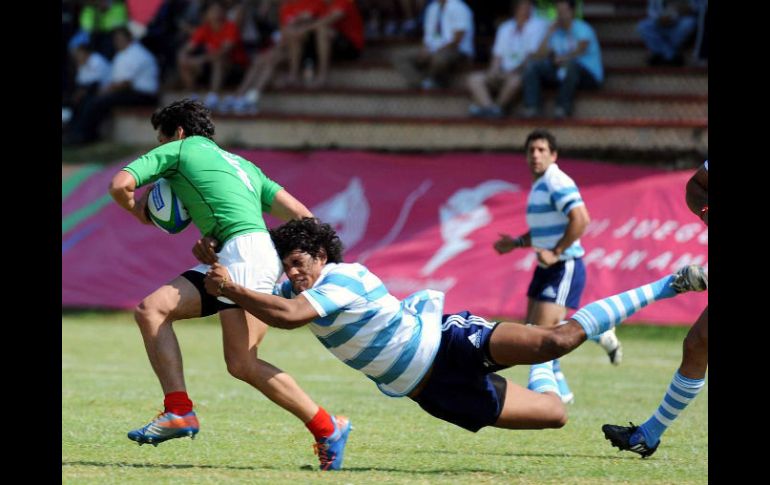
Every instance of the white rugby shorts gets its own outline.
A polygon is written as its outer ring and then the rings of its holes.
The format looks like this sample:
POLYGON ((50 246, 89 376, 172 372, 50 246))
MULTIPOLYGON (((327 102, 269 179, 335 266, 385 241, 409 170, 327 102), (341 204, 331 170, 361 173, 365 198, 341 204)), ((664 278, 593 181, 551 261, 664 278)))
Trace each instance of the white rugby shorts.
MULTIPOLYGON (((275 285, 283 271, 281 262, 268 232, 254 232, 237 236, 227 241, 218 253, 219 263, 227 267, 232 281, 247 288, 261 293, 272 294, 275 285)), ((200 264, 190 269, 204 274, 209 271, 210 265, 200 264)), ((219 296, 218 300, 224 303, 233 304, 232 300, 219 296)))

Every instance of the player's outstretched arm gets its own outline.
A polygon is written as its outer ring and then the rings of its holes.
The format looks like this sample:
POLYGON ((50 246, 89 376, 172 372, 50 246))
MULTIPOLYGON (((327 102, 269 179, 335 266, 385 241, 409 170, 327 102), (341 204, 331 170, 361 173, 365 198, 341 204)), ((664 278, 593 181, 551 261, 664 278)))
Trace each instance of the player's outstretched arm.
POLYGON ((226 267, 215 262, 203 282, 208 293, 215 296, 223 296, 230 299, 247 311, 270 326, 286 329, 298 328, 310 322, 320 316, 303 295, 292 299, 256 292, 243 287, 233 282, 226 267))
POLYGON ((284 189, 281 189, 275 196, 271 207, 270 214, 284 221, 296 219, 298 220, 307 217, 314 217, 308 208, 284 189))
POLYGON ((145 191, 142 197, 135 199, 136 181, 130 173, 124 170, 120 170, 112 179, 108 191, 117 204, 133 214, 138 220, 144 224, 149 224, 151 223, 145 211, 149 191, 145 191))

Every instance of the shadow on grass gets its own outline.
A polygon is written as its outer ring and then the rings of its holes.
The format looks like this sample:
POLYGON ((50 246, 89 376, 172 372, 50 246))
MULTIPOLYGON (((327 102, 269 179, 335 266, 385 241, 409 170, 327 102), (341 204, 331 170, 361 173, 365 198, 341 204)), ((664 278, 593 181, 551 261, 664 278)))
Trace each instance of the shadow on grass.
POLYGON ((223 465, 187 464, 166 464, 160 463, 156 464, 140 463, 118 462, 79 461, 62 461, 62 466, 86 466, 112 468, 113 467, 124 468, 139 468, 162 469, 212 469, 235 470, 247 470, 251 471, 268 469, 277 470, 281 468, 265 466, 245 466, 223 465))
MULTIPOLYGON (((639 456, 626 454, 617 456, 613 455, 596 455, 565 453, 531 453, 522 452, 518 453, 514 452, 482 452, 474 451, 474 453, 487 456, 513 457, 526 458, 540 458, 544 457, 555 458, 565 458, 563 459, 578 458, 582 459, 587 458, 604 460, 625 459, 634 459, 638 460, 639 456)), ((464 455, 468 453, 457 451, 439 450, 413 450, 409 453, 417 454, 421 453, 434 454, 460 454, 464 455)))
MULTIPOLYGON (((218 465, 192 464, 170 464, 158 463, 154 464, 142 463, 86 461, 62 461, 62 466, 83 466, 113 468, 137 468, 160 469, 198 469, 255 471, 262 470, 291 471, 289 467, 218 465)), ((433 469, 423 470, 375 467, 345 467, 341 471, 362 473, 375 472, 402 473, 417 475, 434 475, 438 474, 453 475, 459 475, 469 473, 496 473, 488 469, 477 468, 449 469, 433 469)), ((512 457, 544 457, 567 458, 588 458, 606 460, 640 460, 634 456, 580 455, 556 453, 510 453, 506 454, 488 453, 482 454, 512 457)), ((318 471, 316 466, 305 465, 298 467, 298 471, 318 471)), ((422 453, 436 453, 435 451, 422 453)))
MULTIPOLYGON (((289 467, 255 466, 213 465, 178 464, 158 464, 115 462, 81 461, 62 461, 62 466, 85 466, 111 468, 115 467, 122 468, 175 469, 200 469, 256 471, 260 470, 293 471, 289 467)), ((427 474, 450 474, 448 475, 471 473, 491 473, 490 470, 477 468, 421 470, 374 467, 346 467, 340 471, 364 473, 373 472, 407 473, 416 475, 427 474)), ((317 466, 304 465, 294 470, 318 472, 317 466)))

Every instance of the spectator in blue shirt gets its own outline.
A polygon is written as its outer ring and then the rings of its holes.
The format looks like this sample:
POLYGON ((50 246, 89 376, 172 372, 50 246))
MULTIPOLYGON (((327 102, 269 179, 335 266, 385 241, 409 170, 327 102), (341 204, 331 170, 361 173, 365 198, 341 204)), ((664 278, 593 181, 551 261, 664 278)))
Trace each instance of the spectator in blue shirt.
POLYGON ((637 29, 651 54, 647 61, 651 65, 671 65, 680 66, 684 64, 684 58, 682 52, 685 44, 693 35, 697 26, 697 15, 699 8, 699 2, 695 0, 648 0, 648 17, 639 22, 637 29))
POLYGON ((520 114, 524 117, 529 118, 541 115, 542 93, 542 85, 559 87, 553 116, 558 119, 566 118, 572 114, 576 89, 594 89, 600 87, 604 78, 600 48, 596 35, 592 27, 584 21, 574 17, 574 0, 556 0, 557 17, 538 53, 541 58, 530 63, 525 70, 523 80, 523 88, 524 108, 520 114))

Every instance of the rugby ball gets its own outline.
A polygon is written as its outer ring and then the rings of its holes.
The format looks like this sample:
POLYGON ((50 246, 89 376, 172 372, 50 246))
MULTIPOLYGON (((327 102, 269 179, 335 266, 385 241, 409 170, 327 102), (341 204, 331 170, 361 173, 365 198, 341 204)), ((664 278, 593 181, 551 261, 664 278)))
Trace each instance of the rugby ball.
POLYGON ((175 234, 180 232, 190 224, 191 219, 187 210, 173 191, 168 181, 163 178, 159 178, 156 182, 150 192, 147 202, 147 208, 148 216, 152 223, 165 232, 171 234, 175 234))

